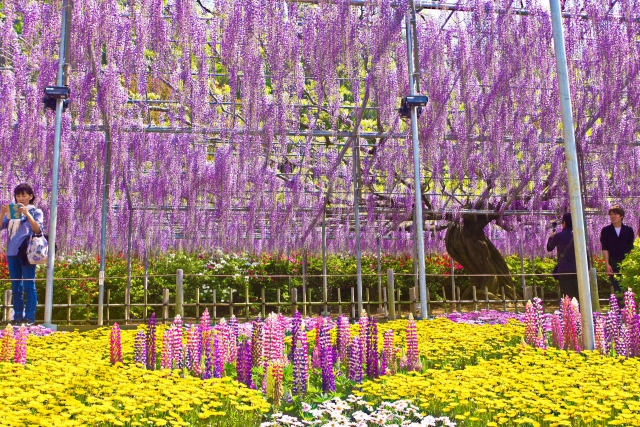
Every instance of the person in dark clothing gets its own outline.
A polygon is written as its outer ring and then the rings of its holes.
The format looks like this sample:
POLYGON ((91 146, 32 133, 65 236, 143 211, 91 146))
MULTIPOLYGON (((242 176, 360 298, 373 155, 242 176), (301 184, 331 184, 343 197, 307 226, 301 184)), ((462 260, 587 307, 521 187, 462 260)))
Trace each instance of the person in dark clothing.
POLYGON ((619 293, 622 291, 615 276, 620 270, 620 264, 627 254, 632 250, 635 238, 633 229, 622 222, 625 215, 624 210, 619 206, 612 206, 608 212, 611 224, 602 229, 600 235, 600 240, 604 259, 606 264, 606 268, 615 291, 619 293))
POLYGON ((553 271, 554 277, 558 281, 562 296, 566 295, 572 298, 579 299, 575 253, 573 239, 572 222, 570 213, 563 214, 562 225, 562 231, 553 233, 549 238, 547 244, 547 250, 550 251, 557 249, 557 264, 553 271), (561 274, 563 273, 574 273, 572 274, 561 274))

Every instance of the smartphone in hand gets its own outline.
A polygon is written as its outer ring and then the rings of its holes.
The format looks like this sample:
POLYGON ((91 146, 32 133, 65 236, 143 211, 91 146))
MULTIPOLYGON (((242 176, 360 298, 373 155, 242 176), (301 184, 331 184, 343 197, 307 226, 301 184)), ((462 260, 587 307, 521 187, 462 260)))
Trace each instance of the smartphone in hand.
POLYGON ((13 204, 9 204, 9 219, 21 219, 21 215, 22 216, 19 212, 20 205, 19 204, 11 203, 13 204))

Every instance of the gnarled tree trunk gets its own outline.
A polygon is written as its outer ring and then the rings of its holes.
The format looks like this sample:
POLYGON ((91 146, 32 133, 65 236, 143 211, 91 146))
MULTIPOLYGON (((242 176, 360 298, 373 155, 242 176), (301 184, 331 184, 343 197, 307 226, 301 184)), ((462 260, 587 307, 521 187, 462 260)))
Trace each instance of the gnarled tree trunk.
MULTIPOLYGON (((511 296, 513 291, 513 284, 508 267, 502 255, 485 234, 484 229, 493 218, 487 216, 473 215, 464 215, 461 222, 450 222, 445 237, 446 250, 454 260, 462 265, 468 274, 495 274, 504 276, 484 276, 472 277, 472 282, 477 288, 479 298, 483 295, 484 285, 488 287, 489 292, 495 296, 501 296, 501 287, 504 286, 506 295, 511 296)), ((472 288, 461 290, 462 298, 469 298, 472 293, 472 288)))

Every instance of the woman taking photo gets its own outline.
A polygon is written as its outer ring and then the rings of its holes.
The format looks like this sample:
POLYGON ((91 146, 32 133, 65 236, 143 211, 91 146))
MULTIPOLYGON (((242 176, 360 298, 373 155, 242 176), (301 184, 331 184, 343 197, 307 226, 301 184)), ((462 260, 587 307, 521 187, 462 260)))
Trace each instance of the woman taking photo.
POLYGON ((20 184, 14 190, 14 198, 15 204, 9 205, 2 205, 0 213, 1 223, 0 230, 7 229, 7 258, 12 287, 14 318, 11 323, 15 325, 23 324, 29 327, 35 323, 35 318, 37 299, 35 280, 36 266, 29 263, 26 256, 26 244, 30 236, 42 232, 43 215, 42 211, 34 206, 35 197, 32 187, 27 184, 20 184))

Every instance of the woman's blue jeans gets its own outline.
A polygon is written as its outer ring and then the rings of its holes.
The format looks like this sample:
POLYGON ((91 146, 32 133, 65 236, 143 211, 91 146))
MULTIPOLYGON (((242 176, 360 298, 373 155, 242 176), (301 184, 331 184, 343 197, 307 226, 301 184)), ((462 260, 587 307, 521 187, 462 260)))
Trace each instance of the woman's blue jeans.
POLYGON ((27 321, 34 322, 35 318, 37 299, 36 286, 34 281, 36 270, 36 265, 23 265, 21 259, 17 256, 7 256, 9 273, 12 283, 12 293, 14 313, 14 321, 27 321))

